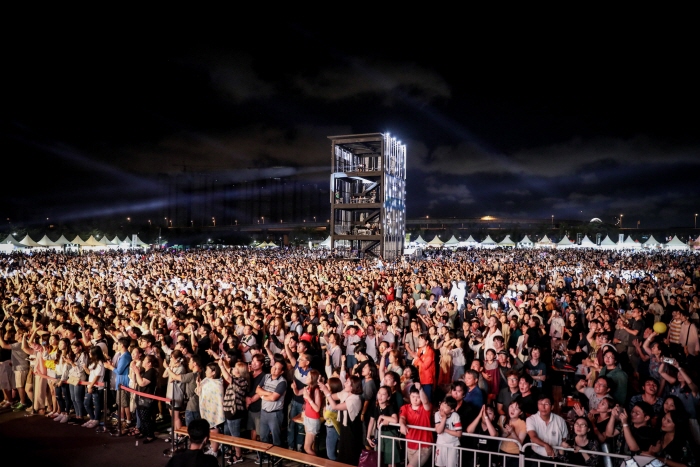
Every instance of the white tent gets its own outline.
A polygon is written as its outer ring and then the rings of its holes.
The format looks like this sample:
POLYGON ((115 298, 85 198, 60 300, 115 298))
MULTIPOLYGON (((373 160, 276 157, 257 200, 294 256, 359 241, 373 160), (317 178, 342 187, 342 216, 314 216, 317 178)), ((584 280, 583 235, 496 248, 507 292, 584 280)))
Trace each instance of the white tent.
POLYGON ((28 246, 23 245, 19 242, 10 234, 2 241, 2 245, 0 247, 0 251, 5 252, 3 253, 8 253, 16 249, 24 249, 28 246))
POLYGON ((416 240, 411 243, 413 243, 421 245, 426 245, 427 243, 420 235, 419 236, 416 240))
POLYGON ((656 247, 660 247, 663 245, 655 239, 653 235, 651 235, 642 245, 643 247, 648 248, 656 247))
POLYGON ((132 244, 132 247, 144 248, 148 248, 150 245, 141 240, 140 237, 139 238, 137 234, 135 244, 132 244))
POLYGON ((476 246, 480 243, 474 239, 472 235, 470 235, 465 241, 461 241, 459 244, 460 247, 472 247, 476 246))
POLYGON ((523 239, 519 242, 518 241, 518 246, 521 247, 525 247, 530 248, 534 246, 534 242, 528 237, 530 236, 525 235, 523 239))
POLYGON ((331 238, 329 235, 325 240, 318 245, 320 247, 329 249, 331 245, 331 238))
POLYGON ((55 244, 62 246, 72 243, 63 235, 60 235, 62 236, 53 243, 57 243, 55 244))
POLYGON ((278 244, 277 246, 274 242, 269 242, 267 245, 268 248, 278 248, 278 244))
POLYGON ((70 243, 79 245, 84 246, 86 245, 85 241, 83 241, 81 237, 77 235, 76 236, 70 243))
POLYGON ((610 250, 612 249, 616 249, 618 246, 610 237, 609 235, 601 242, 600 247, 602 249, 610 250))
POLYGON ((95 239, 93 235, 89 235, 91 236, 85 241, 84 246, 94 247, 101 248, 105 246, 99 242, 95 239))
POLYGON ((258 248, 265 248, 269 245, 265 241, 257 245, 258 248))
POLYGON ((572 241, 565 235, 562 238, 556 245, 557 248, 569 248, 574 247, 577 245, 572 241))
POLYGON ((642 244, 638 242, 634 240, 633 240, 631 236, 627 236, 627 238, 621 243, 621 247, 627 249, 634 249, 641 248, 642 244))
POLYGON ((510 235, 506 235, 506 236, 502 241, 498 243, 499 246, 510 247, 515 247, 516 245, 514 241, 510 238, 510 235))
POLYGON ((446 247, 452 248, 456 248, 458 247, 460 242, 458 241, 454 235, 443 245, 446 247))
POLYGON ((45 247, 51 248, 56 250, 60 250, 62 247, 62 245, 58 243, 51 240, 50 239, 47 235, 44 235, 37 243, 45 247))
POLYGON ((498 244, 489 236, 491 235, 487 235, 487 236, 480 244, 481 247, 486 248, 493 248, 497 246, 498 244))
POLYGON ((590 239, 587 235, 585 236, 584 236, 579 247, 584 248, 593 248, 598 246, 593 242, 590 239))
POLYGON ((429 242, 427 244, 428 247, 438 248, 442 246, 444 243, 439 237, 438 235, 434 235, 436 236, 429 242))
POLYGON ((18 243, 20 243, 28 247, 35 248, 39 247, 40 248, 44 246, 32 240, 28 234, 18 243))
POLYGON ((554 243, 549 239, 547 235, 544 235, 544 237, 538 241, 535 245, 537 247, 543 247, 547 248, 555 246, 554 245, 554 243))
POLYGON ((664 247, 665 249, 672 250, 680 251, 681 250, 688 250, 690 249, 688 245, 687 244, 682 242, 677 236, 674 236, 664 247))

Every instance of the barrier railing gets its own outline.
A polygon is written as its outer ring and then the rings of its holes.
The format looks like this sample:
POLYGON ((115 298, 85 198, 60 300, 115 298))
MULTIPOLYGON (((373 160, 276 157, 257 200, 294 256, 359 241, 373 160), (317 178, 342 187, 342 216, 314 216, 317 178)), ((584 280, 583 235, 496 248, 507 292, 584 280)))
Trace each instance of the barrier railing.
MULTIPOLYGON (((448 466, 476 467, 492 466, 496 465, 504 467, 542 467, 546 466, 559 467, 578 467, 578 464, 573 464, 564 459, 555 457, 551 458, 536 458, 532 456, 525 456, 528 449, 538 445, 531 443, 521 444, 517 439, 498 437, 462 432, 462 438, 472 438, 479 444, 488 444, 489 441, 498 442, 499 446, 495 451, 490 449, 448 445, 410 439, 403 437, 382 434, 381 427, 377 427, 377 448, 378 467, 383 465, 382 440, 389 440, 392 451, 389 464, 395 464, 394 460, 402 460, 407 466, 409 462, 408 443, 418 444, 419 448, 415 453, 419 457, 410 464, 421 466, 438 455, 443 456, 448 466), (513 443, 519 450, 519 454, 511 454, 500 451, 500 445, 505 442, 513 443), (429 452, 425 454, 424 449, 420 449, 423 446, 429 446, 429 452), (399 444, 401 452, 396 455, 396 444, 399 444), (440 449, 447 452, 440 453, 440 449)), ((554 446, 555 453, 572 452, 582 453, 603 458, 605 465, 609 467, 624 465, 632 456, 599 451, 592 451, 581 449, 576 449, 560 446, 554 446), (618 463, 613 462, 617 459, 618 463)), ((436 433, 435 428, 407 425, 409 429, 426 431, 436 433)), ((383 427, 389 426, 398 428, 400 424, 384 424, 383 427)))
MULTIPOLYGON (((117 398, 118 402, 117 417, 117 433, 113 433, 114 436, 123 436, 121 419, 122 407, 122 399, 120 391, 125 391, 132 394, 150 399, 167 403, 172 403, 170 398, 163 397, 141 392, 123 385, 119 385, 118 388, 117 398)), ((176 447, 175 418, 176 417, 174 404, 171 404, 170 410, 171 412, 171 424, 170 431, 171 447, 163 452, 165 457, 172 457, 176 451, 176 447)), ((175 380, 171 384, 175 385, 175 380)))
MULTIPOLYGON (((104 390, 103 398, 104 396, 102 414, 103 415, 102 426, 98 426, 95 431, 97 433, 105 433, 109 431, 107 427, 108 426, 107 419, 108 394, 109 384, 108 382, 99 382, 94 384, 94 386, 102 387, 104 390)), ((54 377, 37 373, 34 373, 34 376, 44 379, 48 381, 59 381, 59 379, 54 377)), ((88 386, 91 384, 87 381, 79 381, 78 385, 88 386)), ((63 382, 66 384, 71 384, 66 381, 63 382)))
MULTIPOLYGON (((113 436, 123 436, 121 416, 122 410, 122 398, 119 392, 123 390, 135 395, 162 402, 170 403, 171 399, 146 393, 140 392, 134 389, 121 385, 117 387, 117 402, 118 406, 117 413, 117 428, 113 431, 109 431, 107 416, 109 382, 106 379, 105 382, 95 384, 95 386, 104 388, 104 397, 102 415, 103 415, 102 426, 96 428, 96 433, 108 433, 113 436)), ((176 450, 175 422, 175 410, 171 404, 171 428, 170 432, 171 444, 171 448, 165 451, 164 455, 168 457, 172 456, 176 450)), ((58 378, 36 373, 33 375, 51 381, 58 381, 58 378)), ((79 385, 87 386, 91 383, 84 381, 80 381, 79 385)), ((172 384, 176 383, 173 380, 172 384)))

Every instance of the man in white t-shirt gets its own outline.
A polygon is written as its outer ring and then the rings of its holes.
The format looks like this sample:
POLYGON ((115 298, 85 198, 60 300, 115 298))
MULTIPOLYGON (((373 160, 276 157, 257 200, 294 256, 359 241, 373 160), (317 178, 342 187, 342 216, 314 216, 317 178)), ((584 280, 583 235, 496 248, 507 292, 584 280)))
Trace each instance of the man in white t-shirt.
POLYGON ((552 413, 552 401, 550 397, 545 395, 541 395, 537 402, 538 412, 526 419, 526 425, 528 434, 533 444, 532 448, 534 457, 541 459, 552 459, 555 455, 554 446, 560 446, 562 441, 568 439, 568 428, 564 419, 558 415, 552 413))
POLYGON ((452 396, 448 395, 440 405, 439 409, 434 415, 434 420, 437 437, 435 455, 435 465, 439 467, 457 467, 459 459, 459 453, 460 439, 462 432, 462 428, 460 416, 455 410, 457 406, 457 401, 452 396))

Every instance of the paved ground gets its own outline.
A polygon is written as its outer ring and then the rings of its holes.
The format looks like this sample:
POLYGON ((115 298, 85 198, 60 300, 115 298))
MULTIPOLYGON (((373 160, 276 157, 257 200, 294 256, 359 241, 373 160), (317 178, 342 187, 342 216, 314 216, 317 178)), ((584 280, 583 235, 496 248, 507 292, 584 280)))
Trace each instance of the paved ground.
MULTIPOLYGON (((144 467, 165 466, 168 460, 162 452, 171 445, 161 439, 145 445, 140 441, 137 447, 135 438, 129 436, 115 437, 108 434, 98 434, 95 430, 64 424, 59 424, 44 416, 25 416, 25 412, 17 413, 6 410, 0 412, 0 450, 4 455, 4 461, 11 461, 4 465, 21 465, 25 467, 41 466, 46 467, 84 467, 88 466, 111 467, 144 467)), ((236 465, 242 467, 257 467, 254 462, 255 454, 246 454, 244 462, 236 465)), ((286 462, 284 467, 299 467, 296 463, 286 462)), ((157 435, 165 439, 167 433, 157 435)))

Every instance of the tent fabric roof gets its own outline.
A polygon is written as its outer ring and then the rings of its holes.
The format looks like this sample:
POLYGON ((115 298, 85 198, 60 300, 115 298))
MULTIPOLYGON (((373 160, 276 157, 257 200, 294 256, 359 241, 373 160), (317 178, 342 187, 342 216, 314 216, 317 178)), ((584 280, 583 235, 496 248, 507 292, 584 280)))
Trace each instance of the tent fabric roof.
POLYGON ((413 242, 415 243, 420 244, 427 244, 427 242, 419 235, 417 239, 413 242))
POLYGON ((440 246, 444 244, 444 242, 440 239, 438 235, 434 235, 436 236, 429 242, 428 241, 428 245, 434 245, 440 246))
POLYGON ((616 246, 617 244, 611 239, 609 235, 601 242, 600 246, 616 246))
POLYGON ((487 237, 480 243, 483 245, 494 245, 497 243, 489 236, 491 235, 487 235, 487 237))
POLYGON ((20 242, 22 244, 29 247, 42 247, 44 246, 36 242, 27 234, 20 242))
POLYGON ((5 244, 12 244, 13 246, 25 248, 27 246, 23 244, 22 244, 15 239, 11 234, 7 234, 9 235, 4 239, 2 243, 5 244))
POLYGON ((533 244, 534 242, 530 239, 528 235, 523 236, 525 237, 518 243, 525 244, 533 244))
POLYGON ((592 241, 590 239, 587 235, 585 236, 584 236, 581 242, 581 245, 579 246, 596 246, 596 244, 592 241))
POLYGON ((687 247, 688 245, 680 240, 677 236, 673 235, 675 236, 668 242, 666 244, 667 248, 669 246, 682 246, 687 247))
POLYGON ((500 243, 499 241, 499 245, 508 246, 515 246, 515 242, 510 238, 510 235, 506 235, 506 236, 500 243))
POLYGON ((144 247, 148 247, 150 245, 142 241, 138 235, 136 237, 136 245, 144 247))
POLYGON ((622 243, 621 245, 626 248, 641 248, 642 244, 636 241, 630 236, 628 236, 622 243))
POLYGON ((72 243, 63 235, 61 235, 56 241, 55 243, 62 246, 67 244, 72 243))
POLYGON ((575 242, 571 241, 566 235, 562 237, 562 239, 556 244, 559 246, 567 246, 574 245, 574 243, 575 242))
POLYGON ((97 246, 99 247, 104 246, 104 245, 96 240, 93 235, 89 235, 91 236, 85 241, 84 246, 97 246))
POLYGON ((648 239, 642 244, 645 246, 654 246, 662 244, 656 240, 653 235, 650 235, 649 239, 648 239))
POLYGON ((476 244, 478 243, 477 239, 476 241, 472 235, 470 235, 465 242, 465 243, 470 244, 476 244))
POLYGON ((446 242, 445 241, 445 245, 455 245, 459 244, 459 242, 454 235, 446 242))
POLYGON ((77 235, 76 236, 70 243, 81 245, 86 245, 85 241, 83 241, 81 237, 77 235))
POLYGON ((679 247, 685 248, 689 248, 687 244, 683 243, 678 237, 678 235, 674 235, 673 238, 666 243, 666 247, 676 248, 679 247))
POLYGON ((109 246, 113 245, 106 236, 102 236, 98 241, 99 244, 103 246, 109 246))
POLYGON ((56 242, 54 242, 45 234, 37 243, 40 245, 48 247, 56 246, 60 246, 60 244, 56 242))
POLYGON ((541 244, 553 244, 553 242, 549 239, 547 235, 546 234, 536 243, 541 244))

